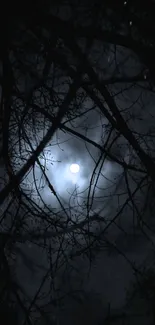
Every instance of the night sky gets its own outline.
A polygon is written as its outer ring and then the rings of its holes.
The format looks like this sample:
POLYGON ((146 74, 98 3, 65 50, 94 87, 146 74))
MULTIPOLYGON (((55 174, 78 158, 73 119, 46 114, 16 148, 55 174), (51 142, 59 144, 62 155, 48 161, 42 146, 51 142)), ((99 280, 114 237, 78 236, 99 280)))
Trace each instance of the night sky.
POLYGON ((144 278, 147 282, 147 272, 154 269, 154 177, 155 120, 154 105, 155 101, 153 69, 151 61, 151 56, 154 39, 148 39, 139 22, 148 19, 142 16, 147 12, 151 19, 151 7, 138 9, 138 2, 118 1, 118 8, 113 1, 104 4, 91 2, 83 7, 79 4, 46 2, 45 8, 40 1, 35 15, 31 7, 32 16, 29 23, 27 14, 30 4, 24 4, 22 14, 11 20, 9 32, 3 45, 5 55, 1 56, 1 86, 2 152, 0 164, 1 237, 5 233, 8 237, 4 251, 10 272, 10 276, 5 275, 3 282, 13 281, 15 289, 7 289, 15 304, 21 324, 73 324, 77 325, 120 324, 125 316, 123 324, 152 324, 154 298, 147 296, 149 288, 154 288, 154 274, 145 286, 145 294, 141 297, 138 285, 144 278), (78 173, 71 170, 72 163, 78 165, 78 173), (140 52, 145 47, 145 56, 140 52))

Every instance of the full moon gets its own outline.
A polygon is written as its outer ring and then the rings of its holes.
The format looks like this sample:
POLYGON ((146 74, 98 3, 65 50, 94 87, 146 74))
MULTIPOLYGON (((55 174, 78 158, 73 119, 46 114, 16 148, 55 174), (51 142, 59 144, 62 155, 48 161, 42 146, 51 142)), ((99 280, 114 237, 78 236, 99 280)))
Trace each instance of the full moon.
POLYGON ((70 171, 73 173, 78 173, 80 168, 78 164, 72 164, 70 167, 70 171))

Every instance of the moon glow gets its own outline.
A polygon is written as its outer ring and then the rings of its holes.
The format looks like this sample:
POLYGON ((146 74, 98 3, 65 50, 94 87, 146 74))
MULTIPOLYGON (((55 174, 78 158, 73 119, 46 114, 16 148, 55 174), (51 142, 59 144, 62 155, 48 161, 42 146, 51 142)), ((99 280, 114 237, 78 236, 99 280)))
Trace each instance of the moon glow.
POLYGON ((79 172, 80 168, 78 164, 72 164, 70 167, 70 169, 71 173, 75 174, 79 172))

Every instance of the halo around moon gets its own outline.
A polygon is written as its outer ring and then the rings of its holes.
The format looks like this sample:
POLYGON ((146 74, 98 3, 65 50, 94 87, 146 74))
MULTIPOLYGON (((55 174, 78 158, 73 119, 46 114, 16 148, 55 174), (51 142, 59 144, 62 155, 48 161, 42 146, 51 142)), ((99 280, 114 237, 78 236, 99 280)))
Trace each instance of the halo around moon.
POLYGON ((70 167, 71 174, 72 172, 74 174, 79 172, 80 168, 78 164, 71 164, 70 167))

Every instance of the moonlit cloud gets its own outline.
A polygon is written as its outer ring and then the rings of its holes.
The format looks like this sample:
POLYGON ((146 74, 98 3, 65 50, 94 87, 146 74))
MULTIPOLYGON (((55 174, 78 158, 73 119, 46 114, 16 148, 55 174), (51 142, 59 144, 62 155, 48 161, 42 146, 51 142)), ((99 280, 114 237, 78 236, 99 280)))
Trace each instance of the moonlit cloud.
MULTIPOLYGON (((84 142, 84 141, 59 129, 39 157, 39 161, 56 193, 61 200, 65 207, 74 205, 76 206, 86 204, 87 195, 91 182, 91 191, 93 191, 93 187, 97 178, 97 184, 102 188, 106 187, 112 166, 112 164, 106 160, 102 168, 102 173, 98 178, 98 170, 96 170, 92 178, 93 172, 100 155, 100 151, 92 145, 84 142), (103 176, 107 173, 107 179, 103 176)), ((42 206, 44 201, 46 204, 50 205, 54 208, 59 208, 59 203, 54 195, 51 191, 37 162, 36 161, 34 168, 30 170, 26 177, 24 179, 21 185, 24 190, 38 203, 42 206), (39 191, 41 199, 37 196, 39 191)), ((106 122, 105 118, 101 120, 100 115, 93 111, 88 113, 85 117, 80 119, 78 117, 72 124, 68 123, 66 125, 72 129, 72 128, 91 139, 97 144, 101 143, 101 138, 104 137, 104 130, 100 125, 106 122), (87 125, 87 131, 84 130, 87 125)), ((18 163, 21 167, 25 159, 27 159, 31 154, 31 149, 29 145, 23 141, 23 149, 21 154, 18 153, 18 163)), ((96 187, 94 198, 94 207, 96 206, 95 197, 98 196, 101 190, 96 187)), ((30 141, 34 150, 38 144, 34 141, 30 141)), ((38 135, 38 139, 43 137, 43 133, 41 129, 38 135)), ((31 132, 29 129, 29 137, 31 137, 31 132)))

